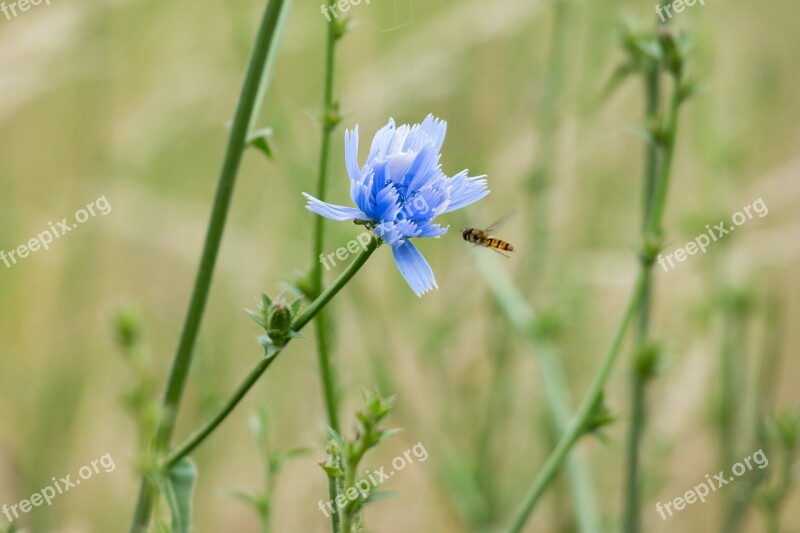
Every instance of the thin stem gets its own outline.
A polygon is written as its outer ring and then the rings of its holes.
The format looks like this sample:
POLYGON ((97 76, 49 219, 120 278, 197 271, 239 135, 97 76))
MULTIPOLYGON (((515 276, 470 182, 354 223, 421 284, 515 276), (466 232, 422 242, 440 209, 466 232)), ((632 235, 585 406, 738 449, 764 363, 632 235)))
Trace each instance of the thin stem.
MULTIPOLYGON (((156 457, 168 447, 172 436, 178 411, 191 365, 194 346, 204 312, 225 225, 236 178, 242 157, 259 87, 267 58, 271 49, 276 43, 275 34, 284 0, 272 0, 267 5, 246 72, 220 173, 202 254, 190 301, 163 398, 162 418, 152 443, 156 457)), ((146 529, 150 519, 154 492, 151 484, 143 478, 131 529, 132 533, 137 533, 146 529)))
POLYGON ((644 296, 650 269, 655 261, 657 246, 662 234, 661 225, 667 194, 678 121, 678 113, 681 103, 680 80, 676 80, 664 143, 664 158, 653 193, 653 207, 645 227, 646 238, 641 254, 640 267, 635 287, 609 350, 603 360, 571 423, 550 455, 528 493, 519 512, 508 532, 515 533, 520 531, 544 491, 555 476, 570 450, 584 432, 586 424, 601 396, 603 388, 610 374, 618 355, 623 338, 632 317, 638 310, 644 296))
MULTIPOLYGON (((645 414, 645 397, 646 379, 641 376, 636 368, 636 361, 634 361, 631 382, 631 410, 627 452, 626 457, 626 484, 623 532, 632 533, 639 531, 640 515, 640 502, 639 493, 640 489, 639 470, 639 454, 640 442, 643 431, 645 414)), ((634 352, 634 359, 641 353, 637 348, 634 352)), ((643 309, 646 304, 646 298, 643 294, 643 309)))
MULTIPOLYGON (((745 365, 745 355, 744 348, 747 344, 747 331, 748 313, 746 309, 740 308, 738 303, 727 300, 722 316, 722 337, 719 355, 720 392, 718 417, 720 445, 721 467, 729 468, 735 461, 739 442, 749 436, 742 435, 742 424, 740 424, 744 402, 742 401, 743 377, 741 370, 745 365)), ((739 527, 739 523, 733 519, 745 510, 746 504, 741 498, 741 493, 726 493, 723 508, 722 532, 731 533, 739 527)))
MULTIPOLYGON (((520 289, 512 282, 507 273, 495 266, 485 254, 476 254, 476 259, 481 273, 498 305, 515 329, 519 331, 532 347, 542 374, 549 411, 555 434, 559 435, 565 431, 573 413, 570 403, 570 392, 565 380, 563 369, 551 340, 542 334, 537 327, 537 316, 532 306, 522 297, 520 289)), ((579 532, 593 533, 601 530, 600 521, 591 473, 583 456, 573 452, 567 459, 567 470, 579 532)))
POLYGON ((566 430, 553 451, 548 458, 525 498, 520 510, 508 531, 510 533, 517 533, 521 530, 537 502, 557 473, 562 463, 566 458, 574 444, 584 432, 586 422, 589 418, 616 361, 625 333, 632 318, 638 308, 643 293, 644 277, 640 271, 632 294, 627 305, 621 322, 618 327, 608 351, 604 358, 600 368, 594 377, 580 405, 566 430))
MULTIPOLYGON (((166 459, 163 464, 163 468, 167 469, 189 454, 211 434, 233 410, 262 375, 283 350, 285 346, 279 352, 268 358, 262 359, 250 372, 218 412, 186 441, 175 449, 166 459)), ((295 321, 292 327, 293 331, 298 332, 321 311, 328 302, 347 284, 366 262, 369 257, 378 247, 378 240, 373 238, 364 250, 354 260, 348 267, 295 321)))
MULTIPOLYGON (((644 428, 646 412, 646 388, 649 375, 644 375, 638 361, 648 340, 648 334, 652 293, 651 281, 652 275, 648 268, 643 297, 639 314, 638 335, 632 363, 631 388, 631 412, 626 459, 626 484, 623 523, 623 532, 628 533, 636 533, 640 526, 640 491, 639 456, 640 444, 644 428)), ((645 150, 644 183, 642 229, 643 239, 647 239, 646 227, 651 215, 655 186, 658 176, 659 148, 656 143, 646 143, 645 150)), ((645 112, 646 122, 652 124, 656 121, 659 105, 659 87, 660 65, 654 60, 644 76, 646 101, 645 112)))
MULTIPOLYGON (((338 19, 331 17, 327 24, 323 105, 322 133, 316 197, 323 201, 326 197, 328 166, 331 138, 331 134, 338 120, 335 116, 336 110, 333 93, 335 46, 338 39, 337 32, 338 19)), ((321 311, 315 319, 315 330, 320 374, 327 416, 328 424, 334 431, 340 432, 337 384, 335 371, 331 362, 330 327, 327 312, 321 311)), ((320 258, 323 252, 325 218, 318 216, 314 228, 312 255, 313 268, 310 283, 314 296, 321 291, 323 283, 323 272, 320 258)), ((329 498, 334 501, 337 495, 335 484, 329 484, 329 498)), ((331 518, 333 533, 339 532, 338 521, 333 512, 331 518)))
POLYGON ((260 360, 258 364, 250 371, 246 377, 223 406, 221 410, 216 414, 202 427, 197 431, 185 442, 176 448, 165 460, 163 466, 163 470, 168 470, 176 464, 180 460, 188 455, 216 429, 234 409, 260 377, 269 367, 275 359, 275 357, 268 357, 260 360))
POLYGON ((659 170, 659 176, 654 187, 650 215, 645 225, 645 235, 656 242, 660 241, 662 232, 661 225, 665 208, 667 192, 669 187, 678 122, 678 118, 681 101, 680 81, 676 80, 670 107, 670 112, 666 130, 666 136, 663 146, 663 160, 659 170))

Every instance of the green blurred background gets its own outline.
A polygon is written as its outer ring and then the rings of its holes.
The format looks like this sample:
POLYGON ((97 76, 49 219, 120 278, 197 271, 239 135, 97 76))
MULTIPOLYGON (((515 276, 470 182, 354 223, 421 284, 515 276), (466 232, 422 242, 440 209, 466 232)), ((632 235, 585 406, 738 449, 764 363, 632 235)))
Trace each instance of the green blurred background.
MULTIPOLYGON (((445 173, 487 174, 492 192, 484 201, 446 219, 451 233, 419 244, 435 272, 440 289, 419 299, 408 288, 383 248, 332 304, 345 427, 351 427, 362 389, 376 387, 399 398, 390 424, 406 429, 366 460, 377 468, 419 441, 431 455, 387 482, 400 496, 368 508, 365 521, 374 532, 474 531, 506 525, 554 442, 548 426, 541 374, 530 348, 502 318, 457 229, 485 225, 511 210, 516 213, 500 234, 518 247, 514 258, 489 257, 516 280, 533 306, 552 312, 560 324, 560 357, 576 404, 611 339, 635 276, 640 220, 643 143, 629 131, 643 121, 642 83, 631 78, 603 102, 599 93, 623 57, 613 38, 624 19, 654 24, 654 2, 569 2, 562 17, 555 16, 557 2, 514 0, 374 0, 349 10, 355 26, 338 47, 336 91, 346 118, 334 137, 329 200, 349 204, 342 131, 359 123, 363 148, 389 117, 414 124, 430 112, 449 122, 442 160, 445 173), (547 205, 547 242, 537 242, 530 225, 536 206, 547 205), (551 187, 532 189, 530 176, 544 164, 551 187)), ((12 249, 104 194, 113 208, 9 269, 0 264, 0 503, 12 504, 107 452, 118 466, 26 515, 18 523, 33 532, 127 531, 137 489, 135 428, 120 399, 135 381, 113 337, 112 318, 121 308, 137 310, 159 389, 163 385, 191 290, 223 148, 262 2, 146 2, 137 0, 54 2, 0 23, 0 249, 12 249)), ((649 392, 649 420, 643 448, 645 531, 709 531, 717 528, 726 496, 719 495, 664 522, 653 509, 656 502, 675 498, 721 468, 714 420, 720 346, 735 333, 741 376, 750 377, 766 356, 775 359, 768 400, 776 409, 798 405, 800 289, 800 112, 797 26, 800 10, 795 0, 708 2, 677 14, 669 24, 690 31, 695 45, 691 71, 710 87, 683 110, 665 225, 669 251, 761 197, 770 211, 666 274, 656 267, 654 334, 666 344, 665 365, 649 392), (748 302, 733 324, 725 320, 725 293, 748 302)), ((241 171, 175 440, 181 439, 217 407, 261 355, 256 327, 242 312, 263 289, 273 295, 310 268, 311 215, 300 193, 314 190, 320 131, 313 118, 321 106, 325 23, 317 3, 294 1, 260 123, 273 127, 274 161, 248 151, 241 171)), ((259 531, 258 517, 224 492, 261 486, 263 460, 248 427, 248 416, 260 406, 270 414, 274 448, 310 447, 314 453, 288 462, 276 483, 274 531, 326 531, 329 524, 316 505, 327 498, 326 479, 316 463, 324 459, 324 415, 313 339, 293 343, 224 425, 194 456, 200 472, 195 511, 197 532, 259 531)), ((621 506, 630 352, 625 350, 605 395, 618 421, 599 438, 584 439, 577 448, 589 461, 606 530, 616 530, 621 506)), ((526 531, 574 531, 566 479, 559 479, 535 513, 526 531)), ((329 223, 326 249, 333 251, 360 232, 350 224, 329 223)), ((797 491, 783 509, 783 528, 800 528, 797 491)), ((765 530, 759 513, 745 515, 745 531, 765 530)), ((756 451, 741 441, 741 457, 756 451)))

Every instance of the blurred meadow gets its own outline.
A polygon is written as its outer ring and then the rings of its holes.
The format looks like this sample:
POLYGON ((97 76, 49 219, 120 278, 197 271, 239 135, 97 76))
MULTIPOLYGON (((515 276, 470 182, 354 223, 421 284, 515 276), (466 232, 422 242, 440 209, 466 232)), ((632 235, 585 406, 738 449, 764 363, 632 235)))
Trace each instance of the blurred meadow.
MULTIPOLYGON (((439 220, 451 230, 441 238, 416 241, 435 273, 439 289, 417 298, 400 274, 383 246, 328 306, 344 433, 351 435, 364 388, 397 398, 385 425, 404 429, 365 457, 363 466, 377 469, 420 442, 430 456, 407 467, 382 486, 399 494, 365 509, 365 530, 379 532, 490 532, 507 528, 563 429, 552 423, 547 390, 559 390, 577 407, 610 344, 636 278, 641 237, 645 144, 635 130, 645 124, 644 83, 632 74, 604 97, 604 89, 625 57, 617 38, 626 23, 650 31, 655 25, 654 2, 565 0, 374 0, 350 7, 351 28, 336 47, 335 93, 344 119, 332 134, 327 201, 351 206, 343 148, 344 130, 360 125, 362 163, 373 134, 390 119, 414 125, 431 113, 449 123, 441 157, 445 174, 488 175, 489 197, 439 220), (517 248, 510 260, 462 241, 460 228, 484 226, 513 211, 499 235, 517 248), (526 336, 514 324, 530 319, 540 333, 526 336), (505 283, 511 283, 525 310, 510 305, 505 283), (564 383, 552 382, 554 364, 564 383)), ((189 301, 226 139, 264 2, 52 1, 0 21, 0 250, 10 251, 103 195, 112 208, 8 268, 0 262, 0 504, 11 505, 108 452, 117 467, 22 515, 14 524, 30 532, 127 532, 138 492, 138 435, 124 399, 138 386, 145 396, 161 394, 189 301), (142 332, 133 366, 116 336, 113 317, 128 312, 142 332)), ((800 407, 800 332, 794 328, 800 319, 800 43, 797 38, 800 6, 795 0, 707 2, 674 14, 668 26, 688 33, 692 46, 687 68, 707 89, 682 105, 664 221, 666 253, 761 198, 769 211, 668 271, 653 266, 650 335, 661 348, 647 388, 640 454, 641 531, 800 531, 797 449, 779 442, 800 407), (664 521, 654 509, 762 447, 770 462, 664 521), (778 511, 766 501, 786 481, 778 511)), ((315 266, 310 242, 315 219, 301 194, 316 188, 327 23, 317 3, 293 2, 257 126, 271 126, 271 160, 256 150, 245 151, 173 441, 178 443, 213 414, 264 354, 256 339, 261 331, 243 312, 262 291, 275 296, 315 266)), ((268 531, 251 507, 229 493, 265 487, 265 453, 251 429, 253 413, 264 411, 270 451, 310 450, 287 460, 271 482, 271 531, 320 533, 331 529, 317 502, 328 500, 328 482, 318 463, 325 460, 326 418, 312 327, 281 355, 219 429, 191 455, 199 472, 193 510, 195 532, 268 531)), ((523 531, 622 531, 634 340, 632 324, 603 396, 612 420, 573 447, 589 499, 578 498, 566 469, 554 478, 523 531), (594 512, 595 529, 580 522, 594 512)), ((326 221, 325 254, 333 252, 363 230, 353 224, 326 221)), ((345 268, 340 264, 324 275, 328 284, 345 268)))

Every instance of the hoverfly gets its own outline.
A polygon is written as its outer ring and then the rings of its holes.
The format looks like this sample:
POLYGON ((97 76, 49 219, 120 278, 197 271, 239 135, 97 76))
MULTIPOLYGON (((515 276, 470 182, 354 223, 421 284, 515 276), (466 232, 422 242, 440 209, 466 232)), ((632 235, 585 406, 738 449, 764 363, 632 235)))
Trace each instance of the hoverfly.
POLYGON ((510 257, 501 251, 513 252, 515 247, 508 242, 490 235, 509 218, 512 213, 509 213, 485 229, 469 228, 462 229, 462 236, 464 240, 470 242, 475 246, 481 246, 489 248, 498 253, 506 257, 510 257))

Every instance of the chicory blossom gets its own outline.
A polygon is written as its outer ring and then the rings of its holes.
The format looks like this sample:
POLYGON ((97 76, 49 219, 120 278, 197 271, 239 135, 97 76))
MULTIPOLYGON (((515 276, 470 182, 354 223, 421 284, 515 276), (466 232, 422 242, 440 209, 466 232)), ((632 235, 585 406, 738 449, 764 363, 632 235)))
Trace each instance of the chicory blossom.
POLYGON ((469 177, 465 170, 449 178, 441 171, 440 152, 446 133, 446 122, 428 115, 421 124, 396 126, 393 119, 375 134, 365 165, 358 166, 358 127, 345 132, 345 162, 350 181, 350 194, 356 208, 330 204, 303 192, 308 200, 307 209, 332 220, 354 220, 368 225, 378 237, 390 246, 398 269, 418 297, 437 286, 432 270, 421 253, 411 242, 412 238, 439 237, 449 230, 433 221, 437 216, 464 207, 481 199, 489 193, 485 176, 469 177))

